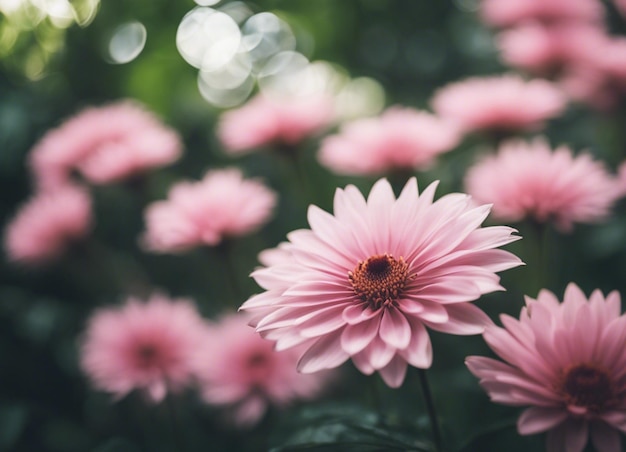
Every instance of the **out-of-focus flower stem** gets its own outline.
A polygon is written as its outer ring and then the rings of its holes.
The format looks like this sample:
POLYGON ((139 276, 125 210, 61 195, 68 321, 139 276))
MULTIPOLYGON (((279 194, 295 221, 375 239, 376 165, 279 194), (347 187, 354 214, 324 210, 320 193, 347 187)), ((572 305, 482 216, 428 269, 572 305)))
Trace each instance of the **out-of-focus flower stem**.
POLYGON ((418 369, 418 374, 422 391, 430 422, 435 451, 440 452, 444 452, 441 431, 439 424, 430 386, 426 374, 426 370, 422 369, 418 369))

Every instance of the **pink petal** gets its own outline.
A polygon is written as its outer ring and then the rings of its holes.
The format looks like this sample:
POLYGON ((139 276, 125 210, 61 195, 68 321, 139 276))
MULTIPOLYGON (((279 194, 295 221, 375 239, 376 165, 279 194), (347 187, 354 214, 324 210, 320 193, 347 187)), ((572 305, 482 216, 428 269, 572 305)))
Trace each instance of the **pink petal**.
POLYGON ((376 317, 371 320, 352 325, 347 325, 344 329, 341 336, 341 345, 345 352, 351 355, 353 355, 361 351, 370 344, 372 340, 376 337, 379 329, 380 321, 380 317, 376 317))
POLYGON ((551 429, 565 420, 568 416, 567 411, 561 408, 541 407, 532 407, 525 410, 520 416, 517 423, 518 432, 522 435, 528 435, 546 431, 551 429))
POLYGON ((485 327, 494 324, 484 312, 474 305, 467 303, 460 303, 462 304, 446 305, 446 309, 448 314, 448 320, 444 323, 433 323, 424 321, 428 326, 434 330, 450 334, 463 335, 471 335, 483 333, 485 327))
POLYGON ((591 441, 595 448, 599 452, 619 452, 622 450, 621 443, 621 439, 618 431, 610 427, 606 424, 602 422, 593 422, 591 425, 591 441))
POLYGON ((304 373, 312 373, 324 369, 329 369, 337 367, 346 361, 350 356, 342 349, 340 341, 341 331, 335 331, 319 338, 304 354, 297 363, 297 371, 304 373))
POLYGON ((425 327, 419 319, 412 318, 408 318, 411 330, 411 337, 408 346, 404 349, 399 351, 400 354, 410 365, 423 369, 431 367, 433 355, 432 352, 432 345, 425 327))
POLYGON ((411 329, 407 320, 402 312, 393 307, 388 307, 383 313, 379 332, 382 339, 389 345, 397 349, 403 349, 408 346, 411 338, 411 329))
POLYGON ((386 384, 392 388, 397 388, 401 386, 404 380, 406 374, 407 368, 407 364, 405 360, 400 357, 401 356, 396 355, 390 362, 387 366, 386 366, 378 371, 386 384))

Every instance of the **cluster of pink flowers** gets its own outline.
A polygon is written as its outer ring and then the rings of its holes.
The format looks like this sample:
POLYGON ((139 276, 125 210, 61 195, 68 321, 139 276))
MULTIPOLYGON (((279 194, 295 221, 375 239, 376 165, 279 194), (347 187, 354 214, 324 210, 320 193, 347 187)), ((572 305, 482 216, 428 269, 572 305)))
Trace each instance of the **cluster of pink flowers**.
POLYGON ((162 295, 154 295, 145 301, 130 297, 123 306, 102 308, 94 313, 90 319, 81 342, 81 367, 95 388, 112 394, 118 400, 133 391, 140 391, 150 403, 162 402, 166 396, 197 386, 206 403, 230 410, 233 417, 232 421, 241 426, 251 426, 257 423, 270 405, 281 408, 299 399, 306 400, 318 396, 329 380, 329 374, 301 375, 295 371, 297 356, 291 351, 275 352, 271 342, 263 339, 248 326, 246 315, 230 314, 214 324, 204 320, 190 301, 182 299, 171 299, 162 295))
POLYGON ((603 3, 593 0, 577 0, 573 1, 557 0, 482 0, 481 5, 481 16, 486 23, 501 28, 497 41, 504 61, 516 67, 557 80, 572 98, 587 103, 595 108, 607 110, 616 106, 620 98, 626 95, 626 65, 624 57, 626 53, 626 38, 611 36, 603 22, 605 14, 603 3))
POLYGON ((620 295, 613 291, 605 298, 599 290, 594 291, 588 300, 578 286, 570 284, 565 291, 563 303, 551 292, 543 289, 536 299, 528 298, 518 320, 506 315, 501 316, 503 327, 492 325, 485 328, 484 339, 490 347, 503 361, 485 357, 474 356, 467 358, 467 365, 494 402, 516 406, 528 406, 519 417, 517 427, 520 434, 529 435, 547 431, 547 451, 582 452, 590 438, 596 450, 602 452, 620 452, 621 448, 620 432, 626 432, 626 316, 621 314, 620 295))
POLYGON ((219 139, 227 152, 234 155, 242 154, 264 146, 279 145, 296 145, 304 139, 322 130, 331 124, 335 117, 333 104, 331 99, 324 96, 307 96, 283 99, 260 94, 240 108, 228 111, 221 116, 216 132, 219 139))
POLYGON ((324 138, 318 155, 319 161, 325 166, 338 173, 365 175, 384 173, 399 169, 420 170, 427 169, 438 155, 451 149, 458 144, 460 137, 458 130, 451 124, 428 113, 408 108, 394 107, 384 112, 380 117, 361 119, 342 125, 340 133, 324 138))
POLYGON ((607 218, 615 201, 624 195, 618 178, 609 173, 605 166, 585 152, 576 156, 568 147, 562 146, 553 151, 545 140, 538 138, 531 142, 526 142, 521 140, 509 141, 502 144, 496 155, 487 155, 467 171, 465 181, 466 190, 479 203, 493 203, 492 215, 495 219, 505 221, 519 221, 529 218, 540 223, 552 223, 563 232, 571 231, 573 224, 598 222, 607 218))
POLYGON ((150 204, 145 211, 146 231, 142 239, 144 247, 152 252, 171 253, 183 251, 202 245, 215 246, 226 238, 244 235, 256 230, 268 221, 277 202, 277 194, 259 181, 245 178, 239 169, 210 170, 200 182, 179 182, 170 189, 168 199, 150 204))

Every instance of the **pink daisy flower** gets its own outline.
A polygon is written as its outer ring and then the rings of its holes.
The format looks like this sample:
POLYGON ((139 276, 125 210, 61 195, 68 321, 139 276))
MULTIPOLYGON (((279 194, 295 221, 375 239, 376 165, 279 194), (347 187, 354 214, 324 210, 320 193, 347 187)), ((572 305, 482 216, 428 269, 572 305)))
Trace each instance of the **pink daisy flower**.
POLYGON ((238 169, 210 170, 200 182, 180 182, 170 189, 167 200, 153 203, 145 209, 146 231, 142 239, 144 245, 149 251, 166 253, 184 251, 201 245, 216 246, 226 237, 234 237, 248 234, 258 229, 269 220, 277 201, 277 194, 259 181, 252 179, 244 179, 243 174, 238 169))
POLYGON ((586 59, 588 55, 597 53, 599 47, 606 39, 606 35, 603 29, 598 25, 582 22, 567 22, 548 25, 534 22, 524 24, 512 29, 501 32, 497 36, 497 42, 503 60, 509 64, 535 73, 549 76, 560 75, 570 65, 586 59))
POLYGON ((397 169, 427 169, 438 155, 451 149, 458 144, 460 137, 458 131, 450 124, 428 113, 408 108, 394 107, 384 112, 380 117, 361 119, 343 125, 339 134, 328 137, 323 141, 318 156, 320 162, 333 171, 344 174, 367 175, 384 173, 397 169))
POLYGON ((527 435, 548 431, 547 448, 549 452, 582 452, 589 438, 598 452, 618 452, 622 450, 619 431, 626 432, 626 316, 621 316, 620 295, 614 291, 605 298, 599 290, 594 291, 589 298, 572 282, 566 289, 563 302, 559 302, 554 294, 543 289, 536 299, 527 298, 518 320, 506 315, 501 316, 504 329, 491 324, 486 329, 483 337, 490 347, 504 362, 494 359, 476 356, 468 357, 466 363, 472 373, 480 379, 480 383, 494 402, 516 406, 528 406, 518 419, 517 427, 520 434, 527 435))
POLYGON ((603 20, 604 12, 601 2, 594 0, 482 0, 480 6, 481 17, 489 25, 501 27, 506 27, 533 20, 549 23, 565 21, 599 22, 603 20))
POLYGON ((133 101, 122 101, 101 107, 88 108, 66 121, 57 128, 46 133, 33 149, 30 155, 30 165, 40 187, 49 187, 64 183, 70 178, 73 170, 78 172, 85 179, 94 184, 105 184, 123 179, 152 168, 168 165, 178 159, 181 153, 182 145, 177 133, 164 125, 143 107, 133 101))
POLYGON ((295 350, 275 351, 272 342, 262 339, 248 324, 248 317, 240 314, 230 314, 225 316, 209 328, 202 347, 198 350, 196 367, 203 399, 210 404, 221 406, 229 410, 235 424, 242 427, 255 425, 271 406, 283 408, 296 400, 309 400, 318 396, 331 375, 327 372, 310 375, 302 375, 295 370, 299 354, 295 350))
POLYGON ((265 339, 276 341, 277 351, 300 345, 305 350, 298 363, 298 370, 305 373, 334 368, 351 359, 359 370, 368 375, 378 371, 388 386, 397 387, 402 384, 408 364, 421 368, 429 368, 432 360, 431 344, 425 327, 453 334, 480 334, 490 320, 479 308, 469 303, 486 293, 503 289, 495 272, 518 266, 522 262, 509 252, 495 248, 519 239, 509 227, 479 228, 489 211, 489 206, 476 207, 468 195, 449 194, 433 202, 436 182, 419 195, 416 179, 412 177, 396 200, 388 180, 381 179, 373 187, 367 200, 353 185, 337 190, 334 201, 334 216, 314 206, 309 207, 308 218, 311 229, 291 232, 278 251, 264 257, 270 265, 251 274, 265 292, 252 297, 240 307, 254 315, 252 323, 265 339))
POLYGON ((562 146, 553 151, 545 140, 537 139, 530 143, 519 140, 505 142, 500 148, 497 155, 489 155, 468 170, 465 181, 466 190, 479 203, 493 203, 492 215, 500 221, 519 221, 529 217, 539 222, 553 222, 557 228, 564 232, 570 231, 574 223, 589 223, 601 221, 609 215, 611 207, 620 195, 619 185, 615 177, 610 174, 602 163, 595 161, 587 153, 575 156, 568 147, 562 146))
POLYGON ((267 145, 278 144, 295 145, 304 139, 322 130, 329 125, 335 118, 332 100, 324 96, 309 96, 284 99, 271 98, 263 95, 258 95, 242 107, 225 112, 220 118, 216 132, 219 139, 229 154, 236 155, 246 153, 254 149, 267 145))
POLYGON ((133 390, 142 390, 151 402, 161 402, 169 391, 179 391, 192 382, 193 376, 194 352, 202 342, 205 325, 192 303, 185 300, 171 300, 162 295, 154 295, 144 302, 131 297, 122 307, 103 308, 95 312, 89 321, 81 346, 81 367, 96 389, 112 393, 118 400, 133 390))
POLYGON ((541 128, 546 120, 558 116, 566 107, 568 101, 559 88, 547 81, 538 79, 527 81, 518 75, 507 74, 490 77, 476 77, 453 83, 441 88, 435 93, 431 103, 435 111, 443 118, 456 123, 465 131, 489 130, 510 132, 521 130, 536 130, 541 128))
POLYGON ((90 231, 92 222, 91 199, 87 191, 77 186, 65 185, 56 189, 36 194, 24 205, 20 209, 6 228, 4 237, 5 251, 11 260, 21 263, 35 265, 48 263, 62 256, 73 242, 83 239, 90 231))

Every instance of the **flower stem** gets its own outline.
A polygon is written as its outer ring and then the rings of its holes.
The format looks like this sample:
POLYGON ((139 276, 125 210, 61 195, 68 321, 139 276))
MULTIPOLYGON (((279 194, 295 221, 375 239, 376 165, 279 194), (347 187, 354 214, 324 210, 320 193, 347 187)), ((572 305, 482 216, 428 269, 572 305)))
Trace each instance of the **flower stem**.
POLYGON ((443 452, 442 437, 434 404, 430 387, 425 370, 423 369, 417 369, 420 381, 420 383, 429 418, 432 432, 433 440, 436 452, 443 452))
POLYGON ((172 397, 168 394, 164 401, 171 428, 173 443, 175 450, 182 452, 186 452, 186 446, 182 436, 180 432, 180 423, 178 418, 177 411, 175 406, 175 402, 172 397))

